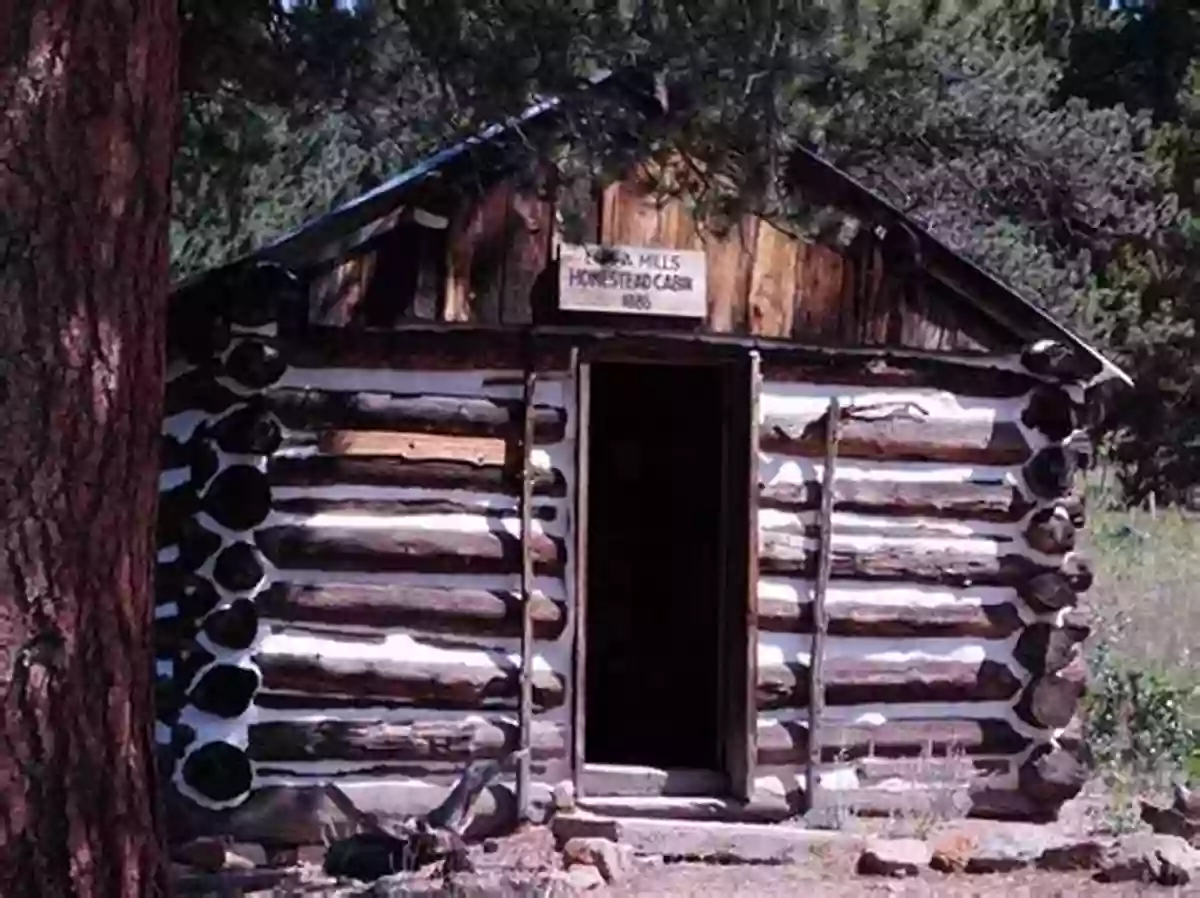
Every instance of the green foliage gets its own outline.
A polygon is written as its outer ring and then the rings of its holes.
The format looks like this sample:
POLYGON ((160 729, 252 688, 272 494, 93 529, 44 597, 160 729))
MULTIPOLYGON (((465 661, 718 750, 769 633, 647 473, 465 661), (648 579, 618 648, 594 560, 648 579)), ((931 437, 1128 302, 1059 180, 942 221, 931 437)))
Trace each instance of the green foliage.
POLYGON ((745 207, 794 218, 802 231, 822 226, 823 215, 782 190, 783 163, 796 145, 811 145, 916 217, 945 241, 990 269, 1114 354, 1139 382, 1125 402, 1109 453, 1131 502, 1153 493, 1165 504, 1200 480, 1200 380, 1197 375, 1200 266, 1200 73, 1196 65, 1199 5, 1192 0, 1160 0, 1136 13, 1108 13, 1093 3, 900 0, 378 0, 351 16, 327 0, 311 0, 286 14, 276 0, 183 0, 183 143, 176 169, 173 263, 177 277, 246 252, 372 185, 435 146, 517 112, 538 95, 571 96, 601 69, 653 74, 672 114, 647 118, 634 104, 599 100, 564 104, 571 146, 556 158, 564 181, 581 183, 647 150, 682 149, 700 163, 690 188, 699 214, 720 219, 745 207))
POLYGON ((1162 768, 1185 769, 1200 758, 1200 733, 1194 713, 1192 689, 1177 684, 1164 674, 1140 669, 1116 658, 1108 644, 1098 643, 1090 657, 1091 682, 1086 711, 1088 741, 1100 764, 1128 769, 1138 773, 1150 773, 1162 768))

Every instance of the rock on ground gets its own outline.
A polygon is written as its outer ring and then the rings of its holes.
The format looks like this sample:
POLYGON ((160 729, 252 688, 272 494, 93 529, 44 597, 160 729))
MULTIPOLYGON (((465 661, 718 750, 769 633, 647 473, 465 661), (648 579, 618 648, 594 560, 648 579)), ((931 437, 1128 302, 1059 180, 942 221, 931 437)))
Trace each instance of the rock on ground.
POLYGON ((1096 876, 1097 881, 1109 883, 1128 882, 1152 883, 1165 886, 1179 886, 1188 884, 1200 866, 1200 853, 1180 837, 1160 834, 1138 834, 1121 840, 1117 845, 1101 871, 1096 876))
POLYGON ((932 851, 925 842, 917 839, 872 839, 866 845, 858 860, 857 871, 860 875, 872 875, 898 877, 916 876, 931 863, 932 851))
POLYGON ((456 874, 443 880, 435 879, 423 879, 406 874, 402 874, 381 879, 362 890, 345 893, 345 898, 449 898, 575 898, 594 887, 571 881, 569 874, 557 871, 536 873, 489 871, 484 873, 456 874))
POLYGON ((634 868, 634 852, 630 846, 600 838, 574 838, 567 841, 563 850, 563 856, 568 868, 579 865, 592 866, 598 869, 607 883, 617 883, 625 880, 634 868))

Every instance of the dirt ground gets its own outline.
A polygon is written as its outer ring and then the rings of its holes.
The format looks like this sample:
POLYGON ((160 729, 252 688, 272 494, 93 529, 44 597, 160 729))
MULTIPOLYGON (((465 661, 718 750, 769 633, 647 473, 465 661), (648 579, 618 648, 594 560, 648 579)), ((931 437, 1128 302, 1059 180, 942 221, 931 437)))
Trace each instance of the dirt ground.
POLYGON ((795 898, 812 895, 845 898, 852 896, 904 896, 908 898, 1063 898, 1081 896, 1100 898, 1133 898, 1137 896, 1165 896, 1200 895, 1200 884, 1175 889, 1131 884, 1104 885, 1093 882, 1087 874, 1057 874, 1037 872, 988 875, 940 875, 932 872, 916 880, 895 880, 860 877, 811 865, 769 866, 718 866, 699 864, 674 864, 643 870, 633 880, 606 893, 613 898, 660 898, 664 896, 707 898, 795 898))

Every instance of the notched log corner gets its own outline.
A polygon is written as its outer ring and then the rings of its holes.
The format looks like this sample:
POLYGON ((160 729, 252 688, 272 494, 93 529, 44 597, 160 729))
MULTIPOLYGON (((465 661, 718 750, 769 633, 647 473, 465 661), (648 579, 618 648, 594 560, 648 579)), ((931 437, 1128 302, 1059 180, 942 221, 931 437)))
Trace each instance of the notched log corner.
POLYGON ((217 445, 225 452, 232 454, 271 455, 279 448, 283 440, 283 431, 280 422, 259 403, 255 401, 233 411, 223 417, 213 425, 212 433, 217 445))
POLYGON ((253 784, 253 768, 244 750, 225 742, 211 742, 199 747, 187 755, 183 762, 181 774, 183 781, 198 793, 211 801, 224 803, 247 796, 253 784))
POLYGON ((278 348, 265 341, 256 339, 241 339, 226 356, 223 367, 223 373, 228 377, 244 387, 254 390, 264 390, 280 379, 288 367, 278 348))
POLYGON ((1078 349, 1054 340, 1045 339, 1034 342, 1023 350, 1020 357, 1021 364, 1033 374, 1053 380, 1059 383, 1081 383, 1089 381, 1101 372, 1102 366, 1098 360, 1078 349))
POLYGON ((272 493, 267 475, 251 465, 237 464, 228 467, 219 473, 206 490, 203 497, 203 507, 205 512, 222 526, 234 531, 248 531, 265 521, 271 510, 272 493))
POLYGON ((1065 667, 1058 671, 1035 679, 1026 686, 1016 705, 1016 713, 1023 720, 1033 726, 1045 729, 1060 729, 1070 724, 1088 688, 1088 669, 1082 653, 1075 655, 1065 667))
POLYGON ((1079 416, 1075 403, 1063 388, 1043 385, 1036 388, 1031 392, 1028 403, 1021 415, 1022 422, 1026 427, 1038 431, 1054 442, 1062 442, 1079 426, 1079 416))
POLYGON ((1069 510, 1061 504, 1038 510, 1033 516, 1025 532, 1027 543, 1037 551, 1049 555, 1063 555, 1075 548, 1077 529, 1069 510))
POLYGON ((1092 765, 1086 752, 1076 751, 1061 745, 1046 745, 1036 749, 1021 767, 1018 773, 1019 788, 1022 793, 1039 804, 1054 807, 1059 806, 1078 795, 1092 774, 1092 765))

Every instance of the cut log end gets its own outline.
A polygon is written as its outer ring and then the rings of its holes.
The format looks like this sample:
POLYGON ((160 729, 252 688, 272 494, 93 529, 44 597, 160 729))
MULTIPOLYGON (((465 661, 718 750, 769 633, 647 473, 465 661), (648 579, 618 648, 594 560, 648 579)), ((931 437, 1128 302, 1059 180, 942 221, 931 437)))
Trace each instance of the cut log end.
POLYGON ((256 404, 249 404, 222 417, 213 427, 213 437, 222 451, 233 454, 270 455, 282 445, 283 435, 282 426, 276 418, 256 404))
POLYGON ((1023 466, 1022 471, 1024 481, 1031 494, 1040 500, 1047 501, 1064 497, 1072 491, 1079 466, 1078 454, 1070 449, 1061 445, 1054 444, 1043 447, 1023 466))
POLYGON ((1059 507, 1050 507, 1038 511, 1033 517, 1025 532, 1026 539, 1030 546, 1041 553, 1049 555, 1062 555, 1074 549, 1076 542, 1076 526, 1072 520, 1069 510, 1059 507))
POLYGON ((215 645, 236 651, 246 650, 253 644, 258 632, 258 612, 254 601, 246 598, 238 598, 226 606, 213 611, 203 622, 203 629, 209 640, 215 645))
POLYGON ((1022 352, 1020 358, 1021 364, 1029 371, 1035 375, 1053 380, 1059 383, 1080 383, 1089 381, 1101 372, 1102 366, 1098 360, 1076 348, 1054 340, 1044 339, 1027 346, 1022 352))
POLYGON ((204 672, 188 693, 189 702, 199 710, 224 719, 238 718, 248 710, 261 683, 261 677, 255 669, 225 664, 216 664, 204 672))
POLYGON ((1088 687, 1088 675, 1086 663, 1082 654, 1076 654, 1067 666, 1059 671, 1035 679, 1027 685, 1016 705, 1016 712, 1021 719, 1033 726, 1051 730, 1063 728, 1070 724, 1088 687))
POLYGON ((213 571, 213 577, 217 584, 232 592, 248 592, 258 586, 265 576, 265 570, 256 548, 248 543, 240 542, 231 545, 222 550, 215 560, 213 571))
POLYGON ((292 271, 276 263, 260 262, 238 273, 231 281, 223 308, 224 313, 231 323, 246 328, 260 328, 275 322, 281 309, 306 307, 307 294, 302 280, 292 271))
POLYGON ((249 759, 241 749, 224 742, 212 742, 201 746, 188 754, 183 763, 181 774, 183 781, 198 794, 214 802, 225 803, 248 795, 253 784, 253 768, 249 759))
POLYGON ((1040 572, 1018 585, 1018 592, 1031 609, 1039 613, 1048 613, 1074 606, 1078 601, 1078 588, 1085 581, 1078 578, 1074 580, 1061 570, 1040 572))
POLYGON ((264 390, 279 380, 287 369, 287 365, 277 348, 261 340, 249 339, 242 339, 228 352, 223 367, 223 373, 232 380, 246 388, 254 390, 264 390))
POLYGON ((1073 402, 1065 390, 1056 387, 1040 386, 1031 393, 1029 403, 1022 413, 1021 419, 1025 426, 1038 431, 1054 442, 1062 442, 1076 429, 1078 416, 1073 402))
POLYGON ((1056 627, 1049 623, 1040 622, 1031 625, 1022 632, 1014 649, 1014 657, 1034 676, 1053 674, 1069 666, 1080 650, 1080 645, 1090 633, 1087 626, 1072 626, 1056 627))
POLYGON ((228 467, 219 473, 206 490, 203 499, 204 511, 218 523, 231 530, 249 530, 266 520, 271 510, 271 489, 266 475, 255 467, 240 464, 228 467))

